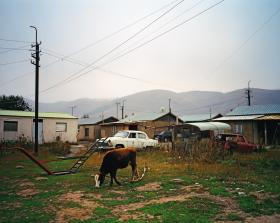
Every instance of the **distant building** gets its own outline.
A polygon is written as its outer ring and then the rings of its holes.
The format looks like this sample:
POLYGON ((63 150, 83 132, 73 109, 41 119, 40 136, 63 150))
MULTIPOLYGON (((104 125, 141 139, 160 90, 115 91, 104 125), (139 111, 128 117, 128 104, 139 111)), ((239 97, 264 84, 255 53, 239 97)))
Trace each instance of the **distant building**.
POLYGON ((216 119, 213 121, 219 121, 225 122, 231 125, 233 133, 237 133, 242 134, 250 141, 259 144, 271 145, 280 144, 280 104, 275 104, 271 105, 264 105, 242 106, 238 107, 224 116, 216 119))
POLYGON ((211 121, 211 120, 222 117, 222 115, 220 114, 211 114, 207 113, 209 114, 198 114, 186 115, 180 116, 181 120, 185 123, 204 122, 211 121))
MULTIPOLYGON (((77 140, 78 118, 65 113, 43 112, 39 112, 39 121, 38 125, 39 133, 39 144, 53 142, 57 140, 72 142, 76 142, 77 140)), ((33 141, 35 128, 34 119, 35 115, 34 112, 5 110, 0 110, 0 139, 5 140, 16 140, 23 137, 30 141, 33 141)))
POLYGON ((99 138, 100 140, 101 136, 101 128, 100 124, 109 123, 118 121, 118 119, 112 116, 111 117, 105 118, 102 120, 99 119, 101 118, 85 118, 79 119, 79 123, 78 125, 79 127, 78 140, 94 141, 99 138))
POLYGON ((140 113, 136 113, 116 122, 101 124, 101 137, 106 137, 114 135, 117 132, 121 130, 137 130, 146 132, 147 134, 150 138, 154 138, 155 135, 165 130, 167 130, 173 126, 179 123, 183 123, 183 121, 177 116, 170 112, 166 113, 141 112, 140 113))

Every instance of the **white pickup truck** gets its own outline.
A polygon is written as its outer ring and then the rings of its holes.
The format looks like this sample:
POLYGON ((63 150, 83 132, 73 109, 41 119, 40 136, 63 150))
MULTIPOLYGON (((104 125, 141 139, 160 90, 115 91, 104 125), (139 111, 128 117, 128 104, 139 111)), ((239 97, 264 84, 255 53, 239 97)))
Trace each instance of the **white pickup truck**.
POLYGON ((158 141, 153 139, 149 139, 146 133, 141 131, 123 130, 125 131, 120 131, 116 133, 113 137, 109 137, 104 141, 104 145, 110 147, 118 148, 133 147, 140 149, 150 148, 159 146, 158 145, 158 141))

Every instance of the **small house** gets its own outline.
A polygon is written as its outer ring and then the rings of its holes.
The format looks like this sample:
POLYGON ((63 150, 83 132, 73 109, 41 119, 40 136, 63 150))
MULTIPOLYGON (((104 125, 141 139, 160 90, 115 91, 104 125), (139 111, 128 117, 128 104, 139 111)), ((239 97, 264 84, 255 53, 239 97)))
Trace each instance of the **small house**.
POLYGON ((224 122, 230 124, 234 133, 242 134, 250 141, 257 144, 274 145, 280 145, 280 104, 273 104, 269 105, 260 105, 244 106, 240 106, 228 113, 223 117, 218 118, 213 121, 224 122))
POLYGON ((79 119, 79 125, 78 123, 79 128, 78 139, 80 141, 84 140, 87 141, 94 141, 99 138, 100 140, 101 136, 101 128, 100 124, 115 122, 116 122, 119 120, 111 115, 110 117, 101 119, 100 121, 100 118, 93 118, 95 117, 89 118, 85 118, 79 119))
MULTIPOLYGON (((72 142, 76 142, 77 140, 78 118, 71 115, 65 113, 45 112, 39 112, 38 128, 39 144, 53 142, 57 140, 72 142)), ((35 129, 35 124, 34 120, 35 114, 34 112, 24 111, 0 110, 0 140, 17 140, 21 138, 24 138, 29 141, 33 141, 35 129)))
POLYGON ((155 135, 160 133, 161 132, 169 129, 173 126, 179 123, 183 123, 183 121, 177 116, 170 112, 166 113, 143 112, 138 112, 140 113, 135 113, 119 121, 110 123, 101 124, 101 137, 106 137, 114 135, 117 132, 121 130, 136 130, 146 132, 146 133, 150 138, 154 138, 155 135))

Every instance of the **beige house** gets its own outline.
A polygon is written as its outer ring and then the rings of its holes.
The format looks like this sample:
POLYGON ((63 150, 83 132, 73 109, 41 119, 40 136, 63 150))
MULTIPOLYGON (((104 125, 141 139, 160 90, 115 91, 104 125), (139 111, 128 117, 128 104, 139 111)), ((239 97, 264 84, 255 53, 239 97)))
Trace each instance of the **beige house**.
POLYGON ((143 112, 138 112, 140 113, 135 113, 117 122, 115 122, 100 124, 101 128, 101 137, 108 137, 113 135, 117 132, 123 130, 136 130, 145 132, 148 136, 150 138, 154 138, 155 135, 163 131, 170 129, 174 125, 183 123, 183 121, 177 116, 170 112, 166 113, 143 112))
POLYGON ((103 120, 92 118, 83 118, 79 120, 79 130, 78 137, 77 137, 79 141, 83 140, 88 141, 94 141, 99 138, 100 140, 101 136, 101 124, 114 122, 118 121, 118 119, 112 116, 105 118, 103 120))
MULTIPOLYGON (((53 142, 57 140, 72 142, 77 142, 78 118, 64 113, 43 112, 39 114, 39 121, 38 125, 39 133, 39 144, 53 142)), ((23 137, 30 141, 33 141, 34 131, 35 127, 34 120, 34 112, 4 110, 0 110, 0 140, 16 140, 23 137)))

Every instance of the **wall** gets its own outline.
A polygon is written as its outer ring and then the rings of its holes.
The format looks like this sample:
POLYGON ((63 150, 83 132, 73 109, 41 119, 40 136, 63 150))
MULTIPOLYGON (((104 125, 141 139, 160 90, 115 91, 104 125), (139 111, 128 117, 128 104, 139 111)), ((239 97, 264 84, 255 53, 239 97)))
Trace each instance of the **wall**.
POLYGON ((18 121, 18 131, 16 132, 6 132, 5 135, 5 140, 15 140, 19 138, 17 137, 23 136, 27 138, 27 140, 32 140, 32 118, 13 117, 3 116, 1 117, 0 118, 0 139, 4 139, 4 121, 18 121))
POLYGON ((101 127, 98 125, 80 125, 79 128, 79 132, 77 138, 79 140, 94 141, 99 138, 101 137, 101 127), (89 130, 89 136, 86 137, 85 134, 85 128, 88 128, 89 130))
POLYGON ((76 119, 61 119, 49 118, 43 120, 43 139, 45 143, 56 141, 56 139, 59 135, 61 141, 76 142, 77 142, 77 136, 78 120, 76 119), (65 132, 56 132, 56 124, 57 122, 62 123, 67 123, 67 131, 65 132))

